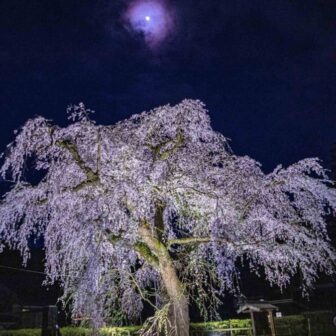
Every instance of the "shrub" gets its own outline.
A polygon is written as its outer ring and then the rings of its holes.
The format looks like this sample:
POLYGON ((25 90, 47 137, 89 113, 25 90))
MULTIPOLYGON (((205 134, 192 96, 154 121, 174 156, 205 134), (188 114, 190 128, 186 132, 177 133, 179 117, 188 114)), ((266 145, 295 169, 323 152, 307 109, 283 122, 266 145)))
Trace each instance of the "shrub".
POLYGON ((65 328, 61 328, 61 335, 64 336, 91 336, 92 332, 89 328, 77 327, 63 327, 65 328))
MULTIPOLYGON (((109 327, 101 328, 99 331, 99 336, 114 336, 133 335, 142 327, 136 326, 131 326, 129 327, 109 327)), ((62 336, 91 336, 92 334, 92 329, 88 328, 76 327, 63 327, 65 328, 61 328, 61 332, 62 336)))
POLYGON ((0 330, 0 336, 41 336, 41 329, 19 329, 17 330, 0 330))
POLYGON ((250 319, 232 319, 228 320, 224 320, 215 322, 191 323, 191 330, 200 330, 198 331, 205 330, 203 331, 210 330, 216 330, 232 328, 251 328, 252 324, 250 319))
POLYGON ((309 318, 310 330, 310 334, 313 336, 334 336, 336 333, 336 329, 332 323, 333 312, 329 311, 321 311, 319 312, 306 312, 301 315, 297 315, 287 316, 279 318, 275 318, 275 326, 277 334, 282 335, 289 334, 295 336, 306 336, 308 333, 308 320, 309 318))
POLYGON ((306 336, 308 332, 307 326, 307 322, 304 316, 300 315, 293 315, 289 316, 285 316, 280 318, 275 318, 274 321, 275 325, 276 333, 280 335, 306 336))
MULTIPOLYGON (((103 328, 99 330, 99 336, 115 336, 134 335, 136 331, 137 331, 141 328, 137 326, 133 326, 131 327, 120 327, 122 328, 111 327, 103 328)), ((28 329, 6 330, 0 330, 0 336, 41 336, 41 329, 38 328, 34 329, 28 329)), ((78 327, 65 327, 61 329, 61 336, 92 336, 92 329, 88 328, 78 327)))
POLYGON ((332 318, 336 314, 330 311, 317 311, 315 312, 309 312, 302 314, 306 317, 305 318, 310 320, 311 331, 311 335, 313 336, 318 335, 328 336, 332 336, 336 334, 336 329, 332 322, 332 318))
POLYGON ((107 336, 118 335, 118 336, 127 335, 132 334, 130 335, 135 335, 137 331, 141 330, 141 326, 131 326, 129 327, 119 327, 121 328, 115 327, 110 327, 102 328, 100 331, 99 335, 103 336, 107 336))

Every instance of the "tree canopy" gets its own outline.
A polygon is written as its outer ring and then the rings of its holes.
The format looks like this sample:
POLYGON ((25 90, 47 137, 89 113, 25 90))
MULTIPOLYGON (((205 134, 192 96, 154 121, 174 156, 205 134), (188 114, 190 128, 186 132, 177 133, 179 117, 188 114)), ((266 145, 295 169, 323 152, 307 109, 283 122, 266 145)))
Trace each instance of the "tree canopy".
POLYGON ((259 272, 262 268, 267 281, 284 288, 296 272, 301 272, 304 290, 312 286, 321 271, 330 274, 334 271, 335 253, 329 243, 325 216, 336 210, 336 193, 318 159, 305 159, 286 168, 279 166, 269 174, 264 174, 259 163, 247 156, 237 156, 231 150, 225 137, 212 129, 209 116, 203 104, 196 100, 185 100, 175 106, 167 105, 136 115, 110 126, 98 125, 90 118, 91 111, 82 104, 69 108, 69 125, 61 128, 41 116, 28 120, 8 147, 1 173, 3 178, 13 182, 13 188, 3 196, 0 206, 0 228, 2 245, 21 250, 25 262, 29 256, 29 238, 44 235, 46 258, 45 268, 50 282, 60 281, 64 291, 63 299, 70 301, 74 315, 90 316, 98 323, 120 311, 131 320, 140 316, 145 301, 158 309, 180 296, 185 298, 187 303, 194 300, 204 315, 212 316, 216 313, 222 292, 236 288, 235 279, 238 275, 237 262, 247 261, 252 272, 259 272), (34 186, 24 177, 27 159, 35 161, 35 167, 44 177, 34 186))

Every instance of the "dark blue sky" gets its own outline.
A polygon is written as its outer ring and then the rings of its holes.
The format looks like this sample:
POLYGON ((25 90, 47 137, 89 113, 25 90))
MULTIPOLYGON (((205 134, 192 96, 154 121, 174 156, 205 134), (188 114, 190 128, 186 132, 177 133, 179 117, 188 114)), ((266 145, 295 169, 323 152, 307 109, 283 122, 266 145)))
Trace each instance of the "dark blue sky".
POLYGON ((232 139, 232 148, 238 154, 247 154, 260 161, 267 171, 279 163, 289 164, 305 157, 317 156, 323 159, 325 166, 329 167, 331 146, 336 140, 336 2, 332 0, 263 0, 206 0, 167 0, 175 9, 177 22, 175 32, 166 43, 154 52, 148 49, 142 38, 126 30, 120 17, 131 1, 108 0, 47 0, 0 0, 0 109, 1 113, 0 152, 13 138, 12 130, 23 124, 27 118, 40 114, 64 124, 67 105, 81 101, 95 111, 98 122, 108 124, 159 105, 170 103, 174 104, 186 97, 202 99, 209 108, 214 128, 232 139))

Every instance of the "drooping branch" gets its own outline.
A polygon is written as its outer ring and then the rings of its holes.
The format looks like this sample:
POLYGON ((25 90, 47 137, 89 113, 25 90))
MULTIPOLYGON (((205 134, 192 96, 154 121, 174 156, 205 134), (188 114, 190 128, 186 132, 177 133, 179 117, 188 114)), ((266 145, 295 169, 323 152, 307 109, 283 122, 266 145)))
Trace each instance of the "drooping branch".
POLYGON ((128 274, 139 293, 142 299, 145 301, 153 308, 157 311, 159 308, 150 301, 146 296, 138 282, 132 273, 128 272, 128 274))

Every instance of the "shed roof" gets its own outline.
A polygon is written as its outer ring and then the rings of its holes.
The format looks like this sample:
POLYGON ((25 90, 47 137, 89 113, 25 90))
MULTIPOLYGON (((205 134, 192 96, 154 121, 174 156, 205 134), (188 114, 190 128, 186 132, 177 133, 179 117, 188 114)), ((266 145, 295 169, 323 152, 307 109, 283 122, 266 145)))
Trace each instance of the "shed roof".
POLYGON ((240 306, 237 311, 238 313, 242 313, 259 312, 273 310, 278 310, 278 307, 273 305, 269 303, 261 302, 257 302, 259 303, 245 303, 240 306))

